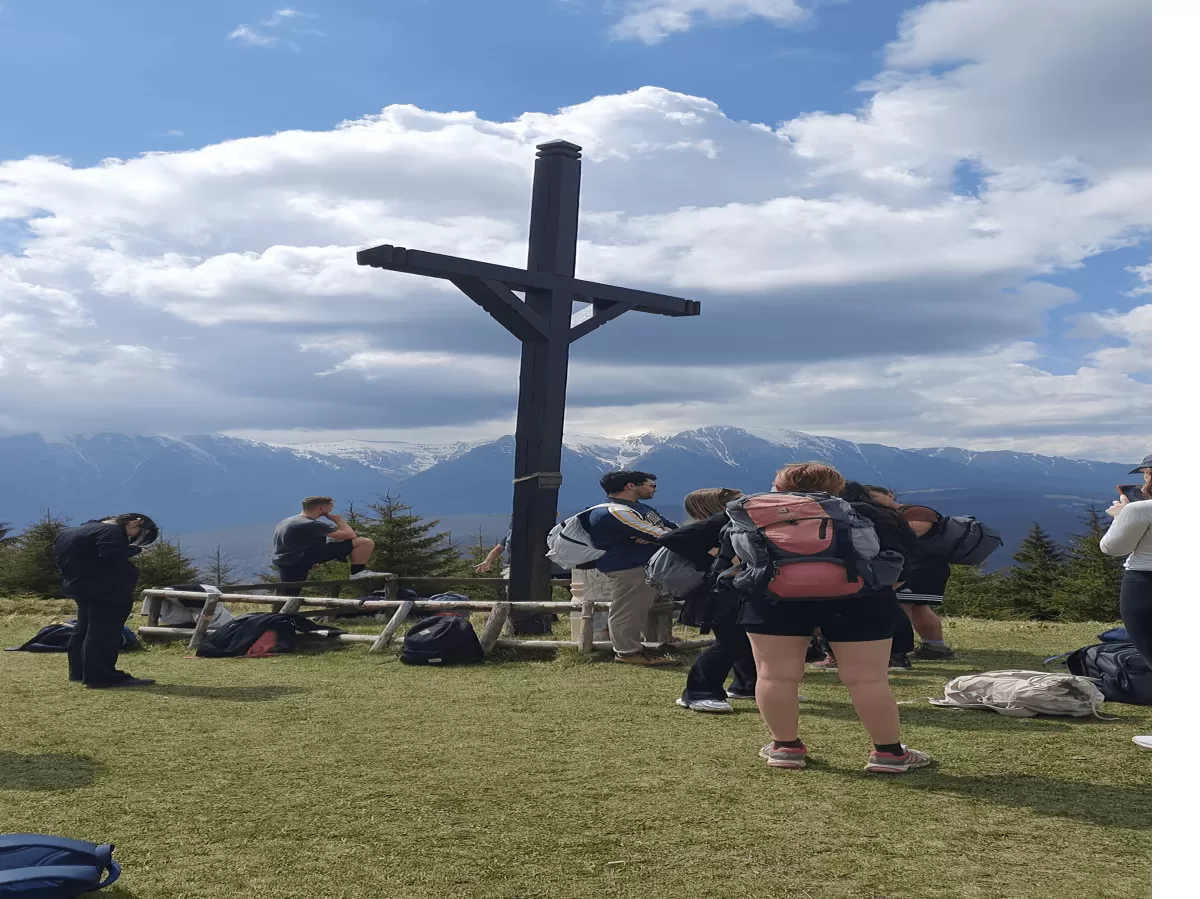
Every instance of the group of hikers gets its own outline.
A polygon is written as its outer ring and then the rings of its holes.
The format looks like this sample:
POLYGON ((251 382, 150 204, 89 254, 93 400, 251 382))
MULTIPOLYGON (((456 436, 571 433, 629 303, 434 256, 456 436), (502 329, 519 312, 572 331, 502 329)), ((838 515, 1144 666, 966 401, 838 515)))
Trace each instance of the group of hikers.
MULTIPOLYGON (((567 519, 549 534, 550 560, 571 574, 586 596, 609 603, 608 629, 616 662, 654 668, 681 664, 660 645, 648 645, 652 610, 666 593, 682 601, 680 620, 716 637, 693 662, 677 705, 702 713, 732 712, 731 700, 754 699, 773 739, 759 751, 770 767, 804 768, 809 750, 798 735, 799 689, 808 662, 837 672, 872 743, 866 771, 897 774, 930 764, 930 755, 902 744, 898 711, 887 671, 911 667, 911 659, 953 659, 937 613, 954 563, 977 564, 999 543, 998 535, 968 519, 948 518, 925 506, 902 504, 889 488, 846 480, 834 467, 817 461, 785 465, 776 473, 769 492, 749 494, 729 487, 697 489, 685 497, 686 523, 673 523, 648 504, 657 491, 657 477, 644 471, 612 470, 599 479, 606 501, 567 519), (674 565, 674 584, 688 583, 688 589, 673 589, 663 573, 674 565), (967 528, 957 535, 948 524, 964 522, 967 528), (812 658, 814 639, 823 649, 812 658)), ((54 545, 65 592, 78 606, 78 618, 67 651, 70 679, 91 688, 136 687, 154 683, 116 669, 124 622, 131 612, 138 572, 131 560, 157 537, 157 525, 146 515, 125 513, 65 529, 54 545)), ((349 561, 353 579, 387 577, 366 567, 375 545, 334 512, 334 498, 314 495, 275 529, 273 559, 283 582, 303 582, 313 566, 332 560, 349 561)), ((1151 457, 1133 470, 1143 475, 1144 488, 1126 493, 1107 511, 1114 521, 1100 545, 1107 554, 1127 556, 1119 606, 1131 639, 1148 663, 1151 659, 1151 457)), ((503 541, 479 567, 491 566, 505 548, 503 541)), ((298 596, 299 585, 279 592, 298 596)), ((1149 748, 1149 736, 1134 741, 1149 748)))

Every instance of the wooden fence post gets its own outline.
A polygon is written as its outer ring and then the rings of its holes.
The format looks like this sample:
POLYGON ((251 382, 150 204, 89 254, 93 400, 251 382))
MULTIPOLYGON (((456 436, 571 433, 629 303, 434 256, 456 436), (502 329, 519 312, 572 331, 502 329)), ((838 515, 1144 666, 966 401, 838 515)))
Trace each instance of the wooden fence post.
POLYGON ((206 599, 201 613, 196 622, 188 647, 192 650, 198 649, 202 642, 215 616, 222 597, 221 593, 210 593, 206 599))
POLYGON ((497 602, 494 606, 491 613, 486 621, 480 638, 480 642, 485 654, 489 654, 495 646, 503 628, 509 617, 512 605, 508 602, 497 602))
POLYGON ((147 626, 158 626, 161 616, 161 611, 163 599, 157 596, 153 596, 149 598, 149 604, 147 612, 147 626))
MULTIPOLYGON (((400 625, 407 619, 413 609, 414 601, 410 599, 404 601, 395 612, 383 630, 370 647, 370 652, 376 653, 386 651, 400 625)), ((386 582, 385 587, 385 600, 393 601, 397 598, 399 590, 399 580, 393 579, 386 582)))
POLYGON ((594 602, 589 599, 582 601, 580 617, 579 651, 583 654, 589 654, 593 651, 594 631, 594 602))

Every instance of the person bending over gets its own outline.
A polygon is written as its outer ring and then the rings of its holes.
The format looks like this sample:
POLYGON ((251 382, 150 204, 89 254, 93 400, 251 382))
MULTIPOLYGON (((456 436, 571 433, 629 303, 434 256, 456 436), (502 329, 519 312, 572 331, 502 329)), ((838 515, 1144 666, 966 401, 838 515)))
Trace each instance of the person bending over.
POLYGON ((152 685, 155 680, 135 677, 116 668, 124 624, 132 610, 139 571, 131 560, 145 549, 132 543, 142 536, 149 520, 133 512, 102 519, 90 520, 79 526, 65 529, 54 543, 55 561, 61 573, 64 593, 77 605, 77 620, 67 647, 69 679, 90 688, 133 687, 152 685))
MULTIPOLYGON (((371 538, 359 536, 347 523, 343 516, 333 513, 334 499, 326 496, 311 496, 303 499, 301 513, 285 519, 278 524, 274 533, 274 548, 273 561, 278 570, 282 582, 301 582, 307 579, 310 569, 325 562, 350 560, 351 578, 382 577, 386 574, 367 570, 367 563, 374 549, 374 542, 371 538)), ((299 596, 302 587, 279 588, 276 595, 299 596)))
POLYGON ((659 547, 657 539, 677 526, 644 502, 656 495, 656 476, 647 472, 619 470, 604 474, 599 482, 610 503, 619 506, 615 509, 599 507, 588 513, 586 527, 596 547, 606 551, 594 564, 595 569, 603 574, 609 585, 609 630, 617 662, 652 667, 679 665, 678 660, 649 653, 643 642, 652 608, 658 597, 657 590, 646 582, 645 566, 659 547))
MULTIPOLYGON (((737 619, 749 634, 758 671, 757 704, 773 739, 759 751, 770 767, 805 768, 808 747, 798 738, 798 688, 804 674, 805 658, 814 630, 821 629, 837 659, 839 678, 846 687, 856 713, 874 745, 865 769, 873 773, 901 773, 930 764, 931 756, 901 744, 898 709, 888 681, 888 667, 895 621, 899 611, 895 591, 889 587, 873 591, 867 588, 852 596, 811 599, 778 599, 765 595, 746 596, 737 619)), ((818 461, 788 465, 777 472, 772 489, 776 492, 838 496, 845 487, 845 478, 835 469, 818 461)), ((881 549, 903 554, 904 545, 889 528, 877 529, 881 549)))

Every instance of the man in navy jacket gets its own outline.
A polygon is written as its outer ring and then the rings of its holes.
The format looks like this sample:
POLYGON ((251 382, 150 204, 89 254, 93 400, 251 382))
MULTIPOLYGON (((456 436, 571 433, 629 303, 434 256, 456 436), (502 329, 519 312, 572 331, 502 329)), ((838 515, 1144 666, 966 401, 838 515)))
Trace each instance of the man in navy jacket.
POLYGON ((132 543, 141 533, 146 519, 132 512, 101 520, 90 520, 79 526, 65 529, 55 542, 54 549, 57 564, 62 574, 64 592, 75 601, 78 611, 76 624, 68 645, 69 678, 91 688, 146 686, 155 682, 150 679, 136 678, 116 668, 117 657, 122 643, 122 628, 132 609, 139 572, 131 560, 144 549, 132 543))
POLYGON ((655 667, 678 664, 678 660, 652 656, 647 653, 642 641, 651 609, 657 598, 657 591, 645 581, 645 565, 658 549, 657 538, 677 526, 644 502, 655 495, 657 485, 654 474, 637 471, 619 470, 602 475, 599 483, 613 507, 593 509, 588 515, 586 527, 596 547, 607 551, 594 565, 610 582, 610 605, 608 626, 617 660, 624 663, 655 667))

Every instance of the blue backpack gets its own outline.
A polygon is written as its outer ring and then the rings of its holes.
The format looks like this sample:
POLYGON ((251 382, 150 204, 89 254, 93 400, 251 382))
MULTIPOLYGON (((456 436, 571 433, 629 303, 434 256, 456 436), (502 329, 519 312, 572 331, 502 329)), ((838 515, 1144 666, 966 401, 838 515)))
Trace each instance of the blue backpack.
POLYGON ((109 886, 120 877, 120 867, 112 858, 113 846, 39 834, 22 833, 0 835, 0 896, 24 899, 71 899, 109 886))

